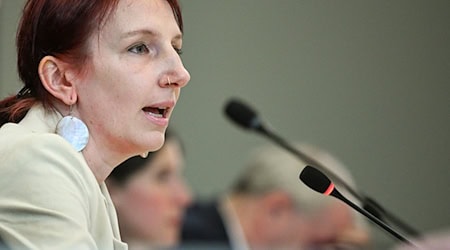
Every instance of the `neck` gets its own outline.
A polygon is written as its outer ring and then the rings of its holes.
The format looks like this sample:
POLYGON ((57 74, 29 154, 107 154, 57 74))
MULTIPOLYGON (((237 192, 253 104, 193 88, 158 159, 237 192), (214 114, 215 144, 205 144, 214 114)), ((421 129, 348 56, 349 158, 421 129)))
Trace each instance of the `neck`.
POLYGON ((117 160, 113 161, 103 152, 96 150, 95 143, 91 140, 86 146, 82 153, 89 167, 93 173, 98 183, 103 183, 110 174, 116 165, 117 165, 121 162, 117 160))

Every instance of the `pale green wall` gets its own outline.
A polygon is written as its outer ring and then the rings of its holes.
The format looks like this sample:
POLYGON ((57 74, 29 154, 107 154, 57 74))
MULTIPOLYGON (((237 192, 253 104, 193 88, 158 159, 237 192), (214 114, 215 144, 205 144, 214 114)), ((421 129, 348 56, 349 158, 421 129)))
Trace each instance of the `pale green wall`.
MULTIPOLYGON (((264 118, 285 138, 313 143, 328 149, 337 155, 351 169, 360 187, 391 211, 422 231, 430 231, 450 226, 450 199, 448 194, 450 173, 450 0, 388 0, 366 1, 357 0, 339 1, 304 0, 182 0, 185 20, 184 61, 192 76, 191 83, 184 89, 172 122, 182 135, 187 148, 187 175, 195 193, 205 197, 222 191, 235 176, 249 149, 268 140, 255 134, 246 132, 229 123, 222 114, 223 105, 229 97, 241 97, 256 107, 264 118)), ((18 5, 16 1, 6 0, 1 10, 1 97, 19 88, 15 85, 13 34, 18 5)))
POLYGON ((15 33, 19 17, 20 9, 24 2, 23 0, 0 0, 0 71, 0 96, 1 98, 9 94, 17 92, 20 87, 16 69, 15 42, 15 33))

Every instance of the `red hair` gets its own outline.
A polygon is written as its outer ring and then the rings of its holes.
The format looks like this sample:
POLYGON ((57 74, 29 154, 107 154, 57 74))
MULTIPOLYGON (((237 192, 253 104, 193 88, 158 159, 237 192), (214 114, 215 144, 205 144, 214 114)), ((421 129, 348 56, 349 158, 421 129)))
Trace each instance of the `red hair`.
MULTIPOLYGON (((17 34, 16 40, 19 76, 28 91, 25 95, 10 96, 0 101, 0 126, 7 122, 19 122, 35 102, 41 102, 46 108, 50 108, 50 95, 42 85, 38 73, 38 67, 42 58, 48 55, 63 58, 68 62, 75 65, 83 65, 88 56, 87 45, 86 41, 102 24, 116 8, 119 0, 28 0, 24 7, 17 34)), ((183 24, 180 6, 178 0, 167 0, 172 9, 179 28, 183 33, 183 24)))

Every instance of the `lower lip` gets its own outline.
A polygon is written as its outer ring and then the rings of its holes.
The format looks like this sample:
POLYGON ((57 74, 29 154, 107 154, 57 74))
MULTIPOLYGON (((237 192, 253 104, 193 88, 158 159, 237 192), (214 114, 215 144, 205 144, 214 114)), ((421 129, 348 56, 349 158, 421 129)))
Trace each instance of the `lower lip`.
POLYGON ((159 126, 167 126, 169 122, 169 118, 160 117, 156 117, 146 112, 144 112, 145 115, 147 119, 151 121, 153 123, 159 126))

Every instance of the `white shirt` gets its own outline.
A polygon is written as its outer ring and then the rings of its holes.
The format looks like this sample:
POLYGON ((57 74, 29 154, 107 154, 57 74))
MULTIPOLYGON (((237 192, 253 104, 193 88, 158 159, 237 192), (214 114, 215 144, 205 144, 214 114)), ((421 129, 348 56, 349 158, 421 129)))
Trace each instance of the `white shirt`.
POLYGON ((219 205, 218 210, 223 219, 224 223, 225 229, 230 239, 231 249, 236 250, 250 250, 247 242, 245 238, 245 235, 239 221, 234 209, 228 197, 224 196, 221 200, 219 205))

